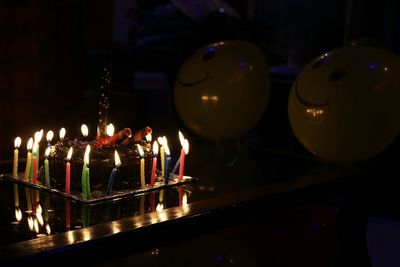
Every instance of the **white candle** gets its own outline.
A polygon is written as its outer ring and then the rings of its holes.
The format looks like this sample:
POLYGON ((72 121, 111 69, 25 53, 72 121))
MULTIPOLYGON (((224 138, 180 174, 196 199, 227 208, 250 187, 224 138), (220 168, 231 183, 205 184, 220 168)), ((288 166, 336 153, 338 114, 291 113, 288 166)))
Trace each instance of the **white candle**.
POLYGON ((20 147, 21 143, 21 139, 20 137, 16 137, 14 141, 14 148, 15 146, 14 153, 13 171, 13 176, 14 178, 18 178, 18 156, 19 152, 18 149, 20 147))

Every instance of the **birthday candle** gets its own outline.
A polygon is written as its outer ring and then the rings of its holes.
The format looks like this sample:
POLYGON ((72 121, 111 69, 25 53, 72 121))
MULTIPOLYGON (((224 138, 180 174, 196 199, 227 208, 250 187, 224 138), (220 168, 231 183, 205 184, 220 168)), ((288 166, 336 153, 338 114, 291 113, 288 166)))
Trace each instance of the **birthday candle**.
POLYGON ((164 177, 164 172, 165 168, 164 170, 165 164, 164 159, 165 157, 164 152, 165 154, 164 145, 164 140, 165 136, 163 137, 158 137, 158 142, 160 145, 160 153, 161 169, 161 177, 164 177))
POLYGON ((29 175, 30 173, 31 165, 32 155, 31 151, 33 146, 33 138, 30 138, 27 144, 27 157, 25 173, 25 179, 27 182, 30 177, 29 175))
POLYGON ((88 199, 90 195, 90 186, 89 177, 90 179, 89 172, 90 174, 88 165, 89 163, 90 145, 87 145, 84 156, 84 162, 83 166, 81 183, 82 187, 83 195, 84 199, 88 199))
MULTIPOLYGON (((39 145, 41 140, 43 136, 43 129, 42 129, 39 131, 35 132, 34 139, 34 143, 38 144, 37 145, 37 147, 35 151, 33 151, 36 157, 36 177, 37 177, 39 169, 39 145)), ((33 163, 32 165, 32 172, 33 170, 33 163)))
POLYGON ((165 141, 165 156, 166 154, 165 161, 165 181, 164 179, 165 184, 168 184, 170 173, 171 160, 170 151, 167 143, 165 141))
POLYGON ((50 153, 50 147, 47 147, 45 151, 44 169, 45 171, 45 180, 46 186, 47 188, 51 188, 50 183, 49 166, 49 162, 48 158, 50 153))
MULTIPOLYGON (((175 174, 178 169, 179 165, 180 166, 182 151, 182 150, 181 148, 181 152, 180 156, 177 161, 172 171, 173 174, 175 174)), ((181 146, 182 146, 183 143, 185 139, 182 133, 179 131, 178 133, 181 146)))
POLYGON ((115 167, 113 168, 109 178, 109 180, 107 188, 107 195, 111 195, 112 191, 113 184, 115 177, 117 173, 118 168, 121 164, 120 158, 117 151, 115 149, 115 156, 114 154, 115 163, 115 167))
POLYGON ((151 187, 154 187, 156 175, 157 157, 159 147, 157 141, 154 141, 153 146, 153 155, 154 155, 152 164, 151 177, 151 181, 150 183, 151 187))
POLYGON ((47 145, 48 147, 51 146, 51 142, 54 136, 54 132, 51 130, 49 131, 48 131, 46 135, 47 145))
POLYGON ((145 164, 143 156, 144 156, 144 153, 142 148, 141 145, 137 144, 137 146, 139 153, 141 157, 140 164, 140 173, 141 187, 144 188, 146 187, 145 182, 145 164))
POLYGON ((70 164, 71 166, 70 161, 72 157, 73 149, 71 146, 70 148, 67 155, 66 170, 66 175, 65 188, 65 192, 68 194, 70 194, 70 164))
POLYGON ((183 142, 181 151, 180 162, 180 167, 179 172, 178 181, 182 181, 182 180, 184 173, 185 159, 185 155, 187 155, 189 151, 189 144, 187 139, 186 138, 183 142))
POLYGON ((21 139, 20 137, 16 137, 14 143, 14 148, 15 146, 14 153, 13 170, 13 176, 14 178, 18 178, 18 156, 19 152, 18 149, 20 147, 21 143, 21 139))
POLYGON ((37 183, 37 167, 38 165, 37 160, 37 156, 38 144, 36 143, 34 143, 33 148, 32 166, 32 182, 35 186, 37 183))

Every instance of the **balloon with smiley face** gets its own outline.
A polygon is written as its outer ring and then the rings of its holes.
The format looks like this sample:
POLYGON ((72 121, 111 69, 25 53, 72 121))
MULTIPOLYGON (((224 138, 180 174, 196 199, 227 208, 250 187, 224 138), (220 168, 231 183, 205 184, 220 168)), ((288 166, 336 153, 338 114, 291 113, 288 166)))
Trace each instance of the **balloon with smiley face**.
POLYGON ((341 163, 346 163, 367 159, 379 153, 393 141, 399 133, 400 103, 400 61, 395 55, 382 49, 367 47, 343 47, 329 52, 313 60, 300 72, 292 87, 289 97, 288 106, 289 120, 294 134, 304 147, 325 161, 341 163))
POLYGON ((267 106, 269 95, 269 68, 264 55, 258 46, 245 41, 225 41, 208 45, 197 50, 180 68, 174 86, 174 101, 177 112, 182 120, 192 131, 205 138, 216 140, 223 140, 237 137, 253 127, 262 116, 267 106))

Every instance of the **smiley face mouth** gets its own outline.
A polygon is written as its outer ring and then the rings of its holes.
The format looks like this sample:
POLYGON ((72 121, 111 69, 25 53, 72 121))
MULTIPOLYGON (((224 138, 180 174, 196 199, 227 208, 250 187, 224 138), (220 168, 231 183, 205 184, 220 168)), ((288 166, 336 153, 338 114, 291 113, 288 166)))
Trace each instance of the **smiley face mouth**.
POLYGON ((208 73, 206 73, 206 76, 198 80, 191 82, 183 82, 178 79, 177 80, 176 82, 181 86, 189 87, 197 85, 202 83, 208 80, 212 80, 208 73))
POLYGON ((295 86, 295 91, 296 97, 303 105, 309 108, 324 108, 326 107, 328 111, 332 111, 331 110, 328 99, 323 103, 313 103, 306 100, 302 98, 298 90, 298 85, 297 80, 295 86))

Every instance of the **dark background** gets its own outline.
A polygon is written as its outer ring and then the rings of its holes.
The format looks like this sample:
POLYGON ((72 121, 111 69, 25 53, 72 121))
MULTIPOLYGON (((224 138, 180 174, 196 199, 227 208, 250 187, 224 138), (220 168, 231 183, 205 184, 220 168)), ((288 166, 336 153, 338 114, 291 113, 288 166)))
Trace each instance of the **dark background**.
MULTIPOLYGON (((0 160, 11 159, 13 140, 17 135, 23 138, 22 151, 24 151, 27 139, 37 130, 41 129, 58 131, 62 126, 66 127, 69 135, 78 135, 81 123, 88 123, 93 136, 97 125, 98 99, 100 74, 104 61, 113 63, 113 77, 110 115, 117 128, 131 127, 134 131, 148 125, 160 134, 173 129, 182 128, 190 133, 177 117, 172 100, 173 81, 182 62, 203 45, 222 40, 239 39, 254 42, 262 48, 271 67, 272 82, 270 103, 264 116, 252 131, 265 134, 267 129, 273 128, 265 142, 283 146, 287 145, 290 128, 287 121, 287 95, 294 77, 308 61, 328 50, 350 44, 380 46, 398 54, 400 49, 399 18, 400 4, 395 0, 377 1, 333 1, 302 0, 298 1, 226 1, 240 17, 232 17, 226 12, 215 10, 191 16, 184 13, 170 1, 107 0, 103 1, 85 0, 60 0, 20 1, 2 0, 0 7, 0 160)), ((195 6, 203 1, 175 1, 184 3, 198 11, 195 6)))

